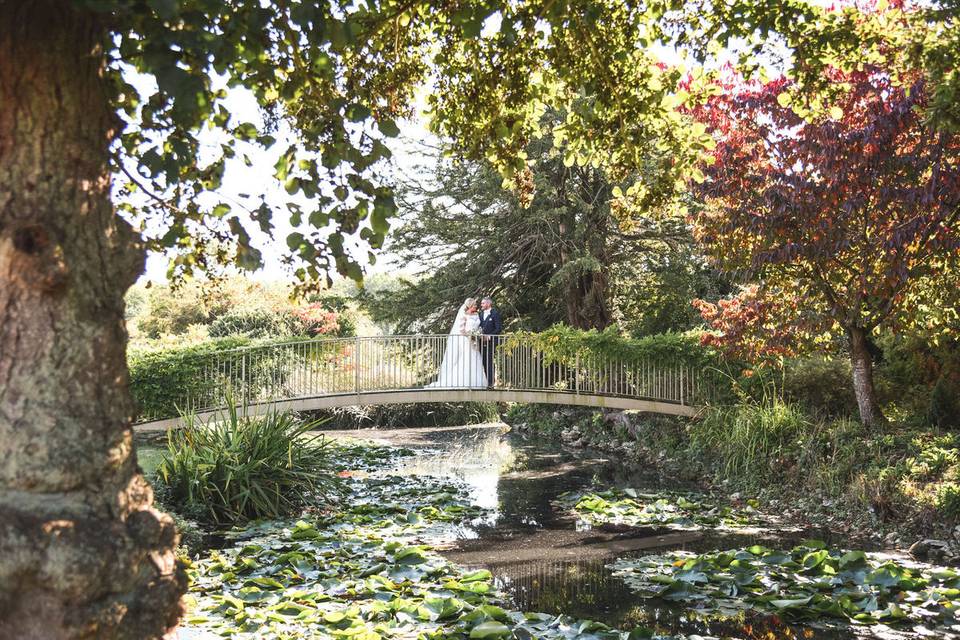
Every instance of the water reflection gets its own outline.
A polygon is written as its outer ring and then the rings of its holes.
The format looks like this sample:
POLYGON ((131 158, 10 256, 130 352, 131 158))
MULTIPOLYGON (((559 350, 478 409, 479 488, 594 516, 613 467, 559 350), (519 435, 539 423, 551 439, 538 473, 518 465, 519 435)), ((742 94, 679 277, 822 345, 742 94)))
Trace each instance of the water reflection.
MULTIPOLYGON (((549 445, 521 441, 500 428, 445 429, 434 434, 418 434, 420 441, 413 445, 419 454, 403 462, 398 472, 460 479, 470 488, 473 502, 492 511, 444 555, 469 567, 485 567, 493 571, 498 586, 520 610, 572 615, 628 629, 641 624, 662 633, 695 634, 732 638, 774 640, 918 637, 881 627, 826 628, 792 625, 776 616, 742 614, 734 618, 694 613, 681 604, 642 600, 606 567, 616 558, 677 549, 700 552, 759 544, 790 548, 804 538, 814 536, 830 541, 829 532, 820 530, 796 531, 777 530, 690 532, 622 527, 577 527, 576 519, 555 508, 552 502, 564 491, 583 489, 594 483, 634 487, 641 491, 688 490, 690 486, 644 469, 629 469, 598 453, 565 451, 549 445)), ((832 540, 843 547, 843 540, 832 540)))

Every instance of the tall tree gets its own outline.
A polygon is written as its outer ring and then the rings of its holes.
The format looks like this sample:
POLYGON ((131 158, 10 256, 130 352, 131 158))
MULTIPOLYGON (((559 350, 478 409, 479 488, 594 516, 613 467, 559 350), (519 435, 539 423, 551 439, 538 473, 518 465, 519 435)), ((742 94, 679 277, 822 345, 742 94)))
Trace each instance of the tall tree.
POLYGON ((608 327, 618 313, 617 302, 629 289, 639 270, 655 261, 655 257, 693 243, 687 227, 675 219, 650 222, 624 232, 610 205, 613 187, 601 170, 588 166, 567 165, 548 137, 528 145, 527 154, 533 166, 531 200, 525 207, 514 192, 503 187, 501 177, 489 163, 451 160, 434 155, 425 175, 407 179, 397 187, 401 221, 388 240, 388 246, 401 260, 420 269, 420 276, 382 297, 369 300, 376 315, 396 321, 401 329, 445 330, 459 302, 467 296, 493 294, 511 325, 535 330, 561 322, 583 329, 608 327))
POLYGON ((704 303, 704 316, 723 332, 715 340, 742 343, 758 337, 763 344, 789 348, 836 330, 846 336, 853 372, 853 383, 863 423, 874 426, 884 421, 874 390, 870 335, 906 314, 922 321, 914 312, 928 282, 948 274, 960 257, 960 136, 932 129, 922 115, 929 96, 922 79, 905 88, 895 84, 886 70, 873 67, 854 73, 832 72, 833 81, 849 87, 828 118, 804 120, 791 107, 787 81, 778 80, 761 85, 731 86, 697 113, 719 137, 714 163, 703 186, 709 207, 695 218, 696 235, 711 257, 727 270, 747 274, 759 284, 720 308, 704 303))

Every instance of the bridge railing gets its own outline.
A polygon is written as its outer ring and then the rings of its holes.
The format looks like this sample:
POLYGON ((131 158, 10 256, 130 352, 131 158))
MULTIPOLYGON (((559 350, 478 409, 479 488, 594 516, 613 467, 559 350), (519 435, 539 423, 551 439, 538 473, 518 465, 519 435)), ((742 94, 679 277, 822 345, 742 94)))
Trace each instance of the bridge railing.
MULTIPOLYGON (((466 367, 449 367, 444 377, 444 387, 436 386, 450 335, 406 335, 315 339, 237 348, 198 355, 198 361, 190 363, 189 374, 180 378, 179 389, 171 390, 180 411, 204 411, 224 408, 229 398, 238 405, 331 395, 441 388, 483 387, 483 381, 468 376, 466 367)), ((702 404, 706 394, 701 373, 683 362, 666 362, 644 357, 628 361, 585 351, 560 359, 542 352, 527 333, 500 336, 494 349, 495 389, 636 398, 692 406, 702 404)), ((479 348, 482 337, 459 336, 461 352, 479 348)), ((138 419, 144 421, 175 417, 147 413, 138 419)))

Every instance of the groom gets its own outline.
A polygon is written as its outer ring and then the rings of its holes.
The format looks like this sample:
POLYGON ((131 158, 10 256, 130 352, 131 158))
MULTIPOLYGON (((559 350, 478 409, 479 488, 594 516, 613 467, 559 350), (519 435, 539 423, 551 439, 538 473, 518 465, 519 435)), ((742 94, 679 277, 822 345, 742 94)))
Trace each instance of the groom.
POLYGON ((487 382, 487 388, 492 389, 494 385, 494 354, 498 340, 497 336, 502 333, 503 325, 500 314, 493 306, 493 300, 489 296, 483 298, 481 302, 481 309, 479 313, 480 328, 484 336, 481 342, 481 353, 482 363, 487 382))

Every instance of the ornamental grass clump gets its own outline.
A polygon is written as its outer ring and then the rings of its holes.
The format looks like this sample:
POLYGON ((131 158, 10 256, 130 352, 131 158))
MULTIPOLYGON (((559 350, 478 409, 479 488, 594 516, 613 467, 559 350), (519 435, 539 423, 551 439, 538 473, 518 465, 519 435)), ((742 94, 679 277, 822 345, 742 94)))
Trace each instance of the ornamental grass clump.
POLYGON ((812 430, 813 424, 797 405, 787 403, 774 396, 760 401, 748 401, 729 407, 713 407, 705 414, 704 419, 692 425, 690 434, 692 447, 714 455, 720 462, 718 472, 724 478, 746 487, 761 486, 771 479, 781 477, 787 467, 791 466, 803 448, 806 434, 812 430))
POLYGON ((288 412, 273 412, 261 417, 247 417, 233 408, 204 422, 193 415, 185 416, 185 426, 168 434, 168 446, 157 469, 155 484, 164 502, 181 513, 208 523, 224 524, 264 518, 276 518, 298 514, 309 502, 322 498, 338 486, 339 482, 332 470, 331 443, 322 436, 307 434, 318 426, 319 421, 305 422, 288 412))

